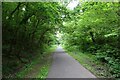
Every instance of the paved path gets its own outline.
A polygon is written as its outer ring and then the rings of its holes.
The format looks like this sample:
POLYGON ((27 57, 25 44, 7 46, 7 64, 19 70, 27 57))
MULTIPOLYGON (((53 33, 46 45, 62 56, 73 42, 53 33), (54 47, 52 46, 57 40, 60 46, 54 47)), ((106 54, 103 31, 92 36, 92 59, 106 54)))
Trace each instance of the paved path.
POLYGON ((74 59, 66 53, 64 51, 61 47, 58 47, 53 55, 53 62, 49 71, 47 79, 48 78, 96 78, 93 74, 86 69, 74 59))

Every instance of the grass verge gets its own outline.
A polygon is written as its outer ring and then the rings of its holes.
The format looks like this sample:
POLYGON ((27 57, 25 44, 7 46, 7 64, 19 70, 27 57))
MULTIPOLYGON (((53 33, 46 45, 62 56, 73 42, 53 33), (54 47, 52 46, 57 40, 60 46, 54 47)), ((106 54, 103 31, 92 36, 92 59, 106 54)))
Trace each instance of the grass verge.
POLYGON ((35 58, 34 58, 32 62, 23 67, 21 71, 16 74, 16 77, 19 78, 46 78, 47 74, 48 74, 48 70, 52 60, 51 55, 51 53, 55 50, 56 46, 51 47, 50 49, 46 50, 47 51, 43 53, 45 54, 41 55, 43 56, 39 55, 35 58))
POLYGON ((92 73, 98 78, 108 78, 112 77, 112 76, 109 71, 108 69, 109 69, 107 65, 106 64, 101 62, 98 60, 96 59, 98 58, 94 57, 96 56, 88 53, 77 52, 73 53, 75 52, 66 51, 66 52, 79 62, 81 64, 92 73))

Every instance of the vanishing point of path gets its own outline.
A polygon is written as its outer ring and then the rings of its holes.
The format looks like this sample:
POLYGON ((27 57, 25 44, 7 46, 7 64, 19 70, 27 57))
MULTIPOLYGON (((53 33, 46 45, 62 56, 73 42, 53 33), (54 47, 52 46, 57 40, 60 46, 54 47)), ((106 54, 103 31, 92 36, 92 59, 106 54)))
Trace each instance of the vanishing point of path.
POLYGON ((53 62, 49 71, 47 78, 96 78, 93 74, 86 69, 79 63, 74 59, 66 53, 64 51, 61 47, 58 47, 54 53, 53 56, 53 62))

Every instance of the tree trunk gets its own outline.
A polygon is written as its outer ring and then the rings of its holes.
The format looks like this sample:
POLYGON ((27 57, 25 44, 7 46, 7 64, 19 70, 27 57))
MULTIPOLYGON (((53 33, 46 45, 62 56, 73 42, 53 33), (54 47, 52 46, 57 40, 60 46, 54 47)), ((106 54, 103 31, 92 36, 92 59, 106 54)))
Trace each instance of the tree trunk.
POLYGON ((90 32, 91 40, 92 38, 93 43, 95 43, 94 35, 93 32, 90 32))

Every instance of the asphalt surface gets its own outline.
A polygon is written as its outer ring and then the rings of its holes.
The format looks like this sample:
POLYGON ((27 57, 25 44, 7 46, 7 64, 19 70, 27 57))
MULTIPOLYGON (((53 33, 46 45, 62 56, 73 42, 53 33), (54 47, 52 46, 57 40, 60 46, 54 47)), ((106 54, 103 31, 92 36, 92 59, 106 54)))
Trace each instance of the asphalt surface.
POLYGON ((53 61, 47 77, 48 78, 96 78, 91 72, 86 69, 78 62, 66 53, 64 51, 62 48, 63 47, 58 47, 54 53, 53 56, 53 61))

